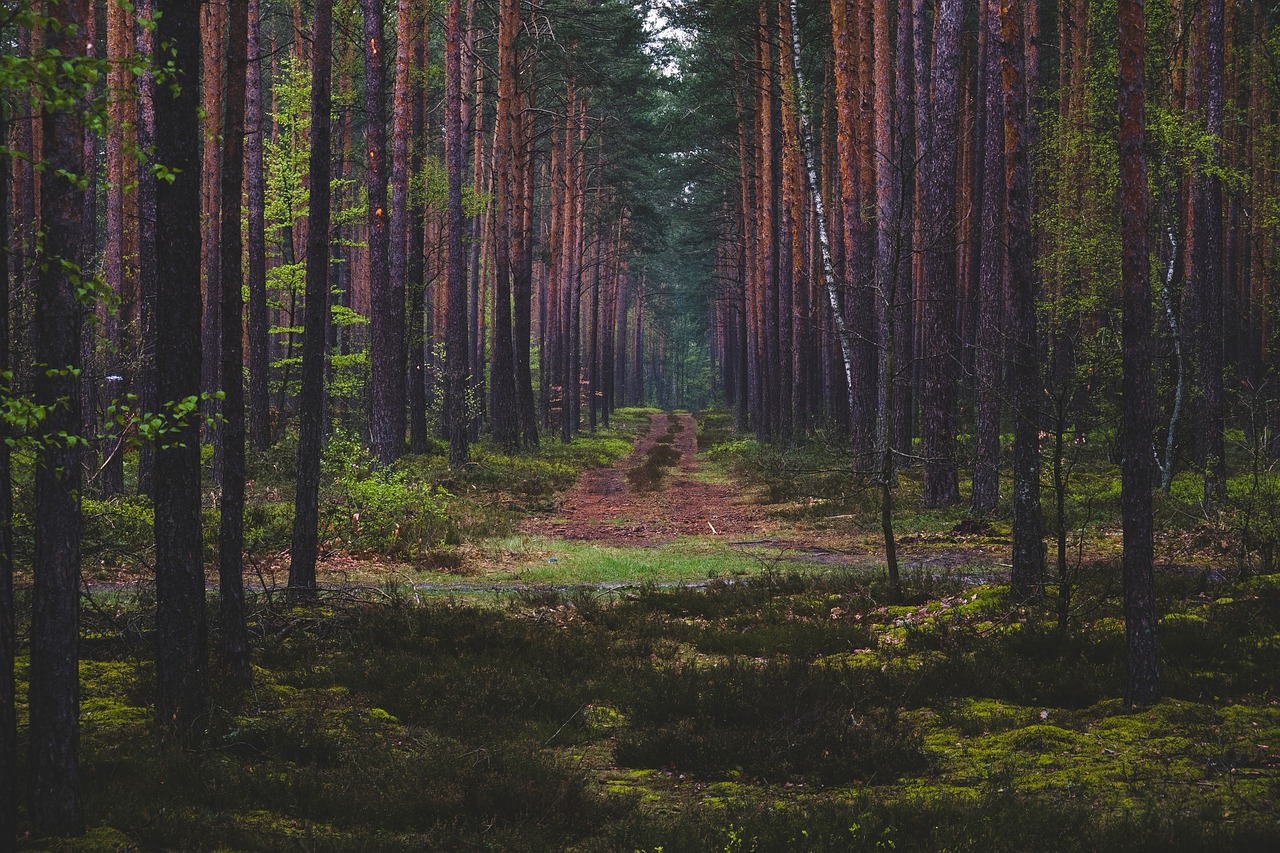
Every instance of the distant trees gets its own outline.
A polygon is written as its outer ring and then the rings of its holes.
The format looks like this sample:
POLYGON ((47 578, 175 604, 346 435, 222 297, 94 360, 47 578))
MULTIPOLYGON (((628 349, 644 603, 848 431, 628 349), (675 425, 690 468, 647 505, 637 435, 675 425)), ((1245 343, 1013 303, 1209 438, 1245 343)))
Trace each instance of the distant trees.
MULTIPOLYGON (((715 192, 717 207, 702 230, 718 234, 712 262, 716 298, 707 308, 717 382, 745 428, 783 445, 808 430, 831 429, 848 448, 855 477, 919 467, 923 504, 943 508, 961 500, 959 469, 972 467, 971 513, 1013 515, 1015 596, 1036 599, 1044 587, 1041 462, 1053 473, 1060 583, 1066 585, 1066 447, 1087 447, 1106 431, 1108 413, 1139 395, 1148 421, 1125 420, 1125 482, 1137 484, 1158 440, 1169 487, 1182 475, 1202 479, 1209 516, 1231 505, 1228 424, 1235 376, 1252 395, 1275 379, 1272 222, 1275 182, 1260 164, 1274 153, 1273 123, 1238 120, 1274 109, 1277 88, 1266 57, 1275 22, 1227 0, 1162 8, 1161 29, 1134 41, 1134 4, 1123 4, 1128 30, 1112 28, 1109 7, 1095 2, 982 2, 974 15, 952 0, 836 0, 806 10, 799 63, 810 84, 814 197, 793 192, 797 142, 787 70, 792 28, 786 8, 767 2, 724 8, 712 4, 676 13, 692 36, 682 55, 683 89, 702 121, 691 149, 721 165, 712 178, 688 169, 715 192), (1168 235, 1156 249, 1165 281, 1161 317, 1139 312, 1137 229, 1168 235), (1107 58, 1150 39, 1156 85, 1137 88, 1132 65, 1114 91, 1106 81, 1107 58), (1138 186, 1134 134, 1146 130, 1145 147, 1156 160, 1158 205, 1138 207, 1114 186, 1138 186), (1012 489, 1001 482, 1002 443, 1012 433, 1012 489), (1123 390, 1107 365, 1127 362, 1123 390), (1135 92, 1150 107, 1134 125, 1135 92), (1180 413, 1195 429, 1174 429, 1180 413)), ((1138 526, 1132 535, 1134 566, 1150 562, 1150 540, 1138 526)))

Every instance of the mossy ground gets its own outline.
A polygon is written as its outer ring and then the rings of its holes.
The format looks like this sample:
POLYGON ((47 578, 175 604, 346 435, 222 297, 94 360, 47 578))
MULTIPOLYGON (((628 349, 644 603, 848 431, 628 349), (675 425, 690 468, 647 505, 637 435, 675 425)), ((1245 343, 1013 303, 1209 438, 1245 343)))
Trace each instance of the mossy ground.
POLYGON ((1010 611, 1003 587, 911 590, 909 604, 887 608, 876 576, 842 572, 774 573, 697 590, 645 587, 616 599, 569 592, 491 605, 400 597, 266 613, 258 625, 253 692, 218 696, 198 753, 159 753, 148 704, 152 678, 146 641, 93 615, 87 618, 83 747, 91 836, 69 847, 33 838, 23 844, 30 850, 659 850, 1057 850, 1272 849, 1280 840, 1280 576, 1194 588, 1177 578, 1162 588, 1165 701, 1147 709, 1127 709, 1119 699, 1124 644, 1115 611, 1100 612, 1062 636, 1037 610, 1010 611))

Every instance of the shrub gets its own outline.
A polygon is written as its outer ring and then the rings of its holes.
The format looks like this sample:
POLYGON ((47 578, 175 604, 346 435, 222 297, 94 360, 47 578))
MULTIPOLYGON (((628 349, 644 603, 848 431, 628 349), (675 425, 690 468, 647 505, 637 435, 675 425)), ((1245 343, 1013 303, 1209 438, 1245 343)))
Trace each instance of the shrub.
POLYGON ((424 483, 413 481, 404 472, 380 471, 362 475, 357 470, 337 481, 336 499, 328 503, 322 515, 321 529, 333 545, 355 551, 372 551, 391 556, 413 558, 446 542, 449 526, 446 511, 448 493, 424 483))

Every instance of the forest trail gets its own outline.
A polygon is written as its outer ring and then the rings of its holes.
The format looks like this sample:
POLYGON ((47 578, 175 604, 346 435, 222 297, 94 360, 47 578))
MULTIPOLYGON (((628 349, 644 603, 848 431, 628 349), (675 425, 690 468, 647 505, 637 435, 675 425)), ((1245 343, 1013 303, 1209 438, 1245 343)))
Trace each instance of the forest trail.
POLYGON ((733 483, 718 482, 705 476, 697 452, 697 424, 690 414, 668 414, 651 415, 649 430, 636 443, 631 454, 611 467, 586 471, 566 494, 554 517, 527 520, 522 527, 525 533, 560 539, 619 545, 655 545, 669 542, 680 536, 714 536, 729 539, 753 538, 771 526, 762 508, 733 483), (673 422, 679 425, 671 443, 681 456, 655 489, 636 489, 626 476, 669 431, 673 422))

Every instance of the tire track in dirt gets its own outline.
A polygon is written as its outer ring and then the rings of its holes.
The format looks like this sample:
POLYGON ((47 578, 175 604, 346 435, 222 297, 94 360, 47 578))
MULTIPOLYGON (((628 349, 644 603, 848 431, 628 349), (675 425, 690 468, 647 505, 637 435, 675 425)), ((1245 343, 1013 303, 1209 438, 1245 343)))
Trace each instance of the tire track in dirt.
POLYGON ((631 454, 612 467, 586 471, 564 497, 554 517, 528 520, 522 527, 526 533, 562 539, 621 545, 659 545, 683 535, 723 536, 733 538, 757 535, 766 529, 766 514, 734 485, 706 482, 698 477, 701 465, 697 455, 696 421, 690 414, 662 414, 651 416, 649 429, 636 443, 631 454), (670 470, 657 490, 636 490, 629 484, 625 473, 643 460, 646 453, 666 434, 673 419, 681 425, 672 442, 681 455, 678 465, 670 470))

